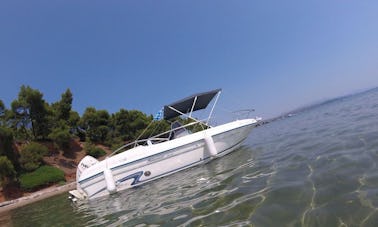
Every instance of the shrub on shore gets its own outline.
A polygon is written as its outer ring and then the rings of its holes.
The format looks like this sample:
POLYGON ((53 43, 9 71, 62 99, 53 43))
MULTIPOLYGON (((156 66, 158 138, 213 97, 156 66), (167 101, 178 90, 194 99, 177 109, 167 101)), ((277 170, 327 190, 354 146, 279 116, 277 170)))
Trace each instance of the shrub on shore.
POLYGON ((20 152, 20 157, 19 161, 22 168, 27 171, 32 171, 36 169, 41 165, 43 156, 47 154, 48 152, 48 148, 36 142, 32 142, 28 144, 23 146, 20 152))
POLYGON ((63 171, 55 167, 49 166, 42 166, 33 172, 24 174, 20 176, 20 185, 22 189, 27 190, 32 190, 37 189, 43 186, 62 181, 65 181, 64 175, 63 171))
POLYGON ((58 128, 51 131, 53 132, 49 134, 49 138, 54 141, 55 144, 61 149, 69 149, 70 147, 71 135, 68 128, 58 128))
POLYGON ((13 165, 9 159, 5 156, 0 156, 0 177, 1 183, 0 181, 0 186, 4 186, 9 180, 13 180, 16 174, 16 172, 13 165))
POLYGON ((87 154, 94 157, 94 158, 98 158, 105 155, 107 153, 104 150, 98 147, 97 147, 91 143, 90 142, 86 142, 84 148, 87 154))

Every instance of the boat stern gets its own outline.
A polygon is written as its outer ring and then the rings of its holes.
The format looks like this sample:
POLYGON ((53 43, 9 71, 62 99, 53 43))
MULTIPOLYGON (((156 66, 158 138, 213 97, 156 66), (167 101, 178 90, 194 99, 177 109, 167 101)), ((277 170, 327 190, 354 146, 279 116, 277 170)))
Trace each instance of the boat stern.
POLYGON ((78 200, 83 200, 87 198, 87 195, 81 188, 79 181, 81 174, 90 167, 98 163, 99 163, 99 161, 93 157, 88 155, 87 155, 80 161, 77 167, 76 174, 76 190, 73 190, 69 191, 70 196, 68 197, 74 202, 76 202, 78 200))
POLYGON ((69 191, 69 195, 70 194, 68 198, 73 202, 77 202, 79 200, 85 200, 86 198, 86 194, 84 193, 80 190, 76 190, 78 189, 69 191))

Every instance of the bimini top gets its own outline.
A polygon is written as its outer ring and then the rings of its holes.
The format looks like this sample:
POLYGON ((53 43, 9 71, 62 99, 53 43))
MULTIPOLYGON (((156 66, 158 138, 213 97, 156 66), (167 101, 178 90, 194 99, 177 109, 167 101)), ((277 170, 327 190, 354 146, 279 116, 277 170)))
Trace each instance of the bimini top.
POLYGON ((165 105, 164 108, 164 119, 168 120, 181 115, 184 114, 190 113, 190 112, 206 108, 211 101, 217 93, 221 91, 221 89, 215 89, 217 90, 207 91, 209 92, 198 93, 183 99, 175 102, 169 105, 165 105))

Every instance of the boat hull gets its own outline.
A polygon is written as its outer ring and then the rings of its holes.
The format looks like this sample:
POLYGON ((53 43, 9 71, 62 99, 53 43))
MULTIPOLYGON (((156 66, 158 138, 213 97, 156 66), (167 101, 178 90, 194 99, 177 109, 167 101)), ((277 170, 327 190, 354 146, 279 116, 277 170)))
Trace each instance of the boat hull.
POLYGON ((84 170, 77 181, 77 190, 73 194, 77 195, 78 192, 82 195, 81 198, 91 199, 111 194, 109 186, 115 184, 117 192, 143 184, 148 182, 174 173, 209 161, 215 158, 223 156, 233 151, 239 147, 249 134, 256 122, 253 118, 245 120, 235 121, 230 123, 208 129, 172 140, 156 144, 152 144, 145 146, 139 146, 104 160, 84 170), (113 178, 109 178, 109 172, 113 178), (211 138, 210 140, 204 138, 211 138))

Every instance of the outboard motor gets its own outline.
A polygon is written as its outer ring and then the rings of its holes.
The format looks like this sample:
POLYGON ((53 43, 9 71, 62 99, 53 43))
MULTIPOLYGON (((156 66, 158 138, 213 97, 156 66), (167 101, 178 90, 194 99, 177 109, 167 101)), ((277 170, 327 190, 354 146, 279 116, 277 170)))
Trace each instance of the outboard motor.
POLYGON ((87 196, 86 195, 79 185, 79 179, 83 171, 94 165, 99 162, 98 160, 91 156, 86 155, 81 161, 80 160, 78 167, 77 165, 76 178, 76 190, 72 190, 68 192, 70 193, 69 199, 75 202, 79 199, 83 199, 87 196))
MULTIPOLYGON (((76 179, 77 183, 79 179, 81 175, 81 174, 84 170, 89 168, 89 167, 94 165, 98 163, 99 161, 93 157, 88 155, 81 160, 77 168, 76 175, 76 179)), ((76 186, 79 187, 79 185, 76 186)))
MULTIPOLYGON (((99 163, 99 161, 93 157, 88 155, 81 160, 77 168, 76 176, 77 188, 80 192, 81 188, 80 185, 78 184, 79 178, 80 180, 81 173, 90 167, 98 163, 99 163)), ((103 172, 105 180, 107 187, 108 192, 111 194, 115 193, 117 190, 116 186, 111 170, 107 167, 106 167, 103 172)))

